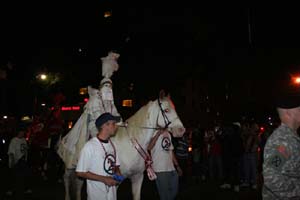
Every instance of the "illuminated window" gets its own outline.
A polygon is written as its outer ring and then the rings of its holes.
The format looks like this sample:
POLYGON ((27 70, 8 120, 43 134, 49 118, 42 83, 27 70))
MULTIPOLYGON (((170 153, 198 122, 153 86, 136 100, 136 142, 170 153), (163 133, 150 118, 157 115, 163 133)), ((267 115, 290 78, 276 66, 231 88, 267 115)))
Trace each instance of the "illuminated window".
MULTIPOLYGON (((28 116, 25 116, 21 118, 21 121, 27 121, 32 119, 28 116)), ((7 119, 7 117, 8 116, 4 116, 3 118, 7 119), (6 118, 5 118, 5 117, 6 117, 6 118)))
POLYGON ((112 13, 111 11, 105 11, 104 14, 105 19, 106 18, 111 17, 112 13))
POLYGON ((80 88, 79 93, 80 95, 84 95, 88 93, 88 89, 86 88, 80 88))
POLYGON ((71 121, 69 122, 68 123, 68 128, 71 129, 73 125, 73 122, 71 121))
POLYGON ((123 100, 122 102, 122 106, 125 107, 132 107, 132 100, 130 99, 126 100, 123 100))

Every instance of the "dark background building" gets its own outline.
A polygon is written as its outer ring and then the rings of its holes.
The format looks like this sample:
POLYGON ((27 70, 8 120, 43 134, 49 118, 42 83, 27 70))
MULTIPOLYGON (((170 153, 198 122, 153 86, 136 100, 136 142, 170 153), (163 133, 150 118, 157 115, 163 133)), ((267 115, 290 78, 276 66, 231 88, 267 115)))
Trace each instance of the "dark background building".
POLYGON ((291 8, 235 5, 236 6, 212 5, 199 5, 175 4, 164 6, 153 3, 145 5, 135 3, 106 1, 57 3, 53 1, 14 3, 2 6, 1 19, 1 70, 7 72, 7 76, 1 79, 1 114, 19 116, 32 113, 35 98, 46 102, 49 107, 52 103, 50 96, 61 91, 66 97, 65 104, 76 104, 83 101, 83 96, 79 96, 79 88, 91 85, 98 88, 101 77, 101 58, 107 55, 108 51, 115 51, 121 54, 119 59, 120 69, 113 75, 114 91, 117 106, 129 115, 149 100, 157 97, 159 90, 163 88, 170 92, 181 117, 188 126, 195 126, 198 122, 209 123, 217 119, 232 120, 243 115, 247 115, 262 118, 274 111, 272 104, 272 91, 280 78, 286 76, 291 76, 299 71, 299 31, 297 27, 298 15, 291 8), (41 72, 51 74, 53 79, 58 78, 58 82, 45 84, 37 81, 36 76, 41 72), (122 108, 122 101, 125 97, 134 99, 134 108, 122 108), (135 90, 127 89, 132 82, 135 90))

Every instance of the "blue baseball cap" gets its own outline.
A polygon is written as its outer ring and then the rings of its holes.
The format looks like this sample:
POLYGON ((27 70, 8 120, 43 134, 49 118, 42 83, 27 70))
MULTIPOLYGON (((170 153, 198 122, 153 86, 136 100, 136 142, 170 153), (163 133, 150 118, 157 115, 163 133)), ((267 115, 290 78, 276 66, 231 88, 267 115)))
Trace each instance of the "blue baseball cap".
POLYGON ((118 116, 114 116, 111 114, 107 112, 108 113, 104 113, 102 114, 96 119, 95 124, 98 129, 100 127, 104 124, 109 121, 114 121, 118 122, 120 119, 120 117, 118 116))

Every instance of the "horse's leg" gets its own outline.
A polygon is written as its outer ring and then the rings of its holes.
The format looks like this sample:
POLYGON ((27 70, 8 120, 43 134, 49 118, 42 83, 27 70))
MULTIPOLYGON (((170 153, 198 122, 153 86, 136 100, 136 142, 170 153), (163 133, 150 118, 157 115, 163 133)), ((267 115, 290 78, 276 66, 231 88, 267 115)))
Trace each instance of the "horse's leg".
POLYGON ((70 200, 70 185, 71 181, 72 169, 69 169, 65 168, 65 172, 63 178, 64 178, 65 194, 65 200, 70 200))
MULTIPOLYGON (((76 191, 76 200, 81 200, 81 194, 82 188, 84 181, 84 180, 77 177, 76 178, 75 176, 76 191)), ((74 175, 76 176, 76 174, 74 175)))
POLYGON ((136 174, 131 177, 132 189, 133 200, 140 200, 141 196, 141 189, 143 181, 144 175, 143 173, 138 173, 140 174, 136 174))

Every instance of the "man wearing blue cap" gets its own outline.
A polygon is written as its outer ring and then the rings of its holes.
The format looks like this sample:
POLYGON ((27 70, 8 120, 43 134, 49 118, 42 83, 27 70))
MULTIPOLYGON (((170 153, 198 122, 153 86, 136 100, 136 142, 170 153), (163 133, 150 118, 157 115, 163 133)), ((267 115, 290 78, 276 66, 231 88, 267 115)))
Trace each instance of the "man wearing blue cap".
POLYGON ((262 195, 264 200, 285 199, 300 199, 300 138, 296 131, 300 126, 300 96, 293 94, 284 94, 277 98, 276 107, 282 124, 276 129, 268 139, 265 146, 264 153, 263 173, 264 179, 263 191, 262 195))
POLYGON ((87 188, 88 200, 116 200, 117 198, 116 186, 119 182, 114 179, 113 176, 114 174, 120 175, 119 166, 119 160, 116 154, 116 150, 114 145, 110 139, 115 133, 117 128, 116 123, 119 119, 109 113, 104 113, 98 117, 95 123, 99 131, 96 137, 93 138, 87 142, 81 151, 79 159, 76 170, 77 176, 87 179, 87 188))

